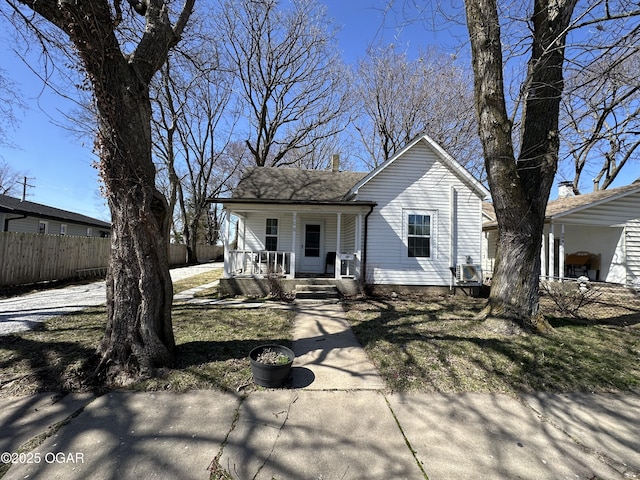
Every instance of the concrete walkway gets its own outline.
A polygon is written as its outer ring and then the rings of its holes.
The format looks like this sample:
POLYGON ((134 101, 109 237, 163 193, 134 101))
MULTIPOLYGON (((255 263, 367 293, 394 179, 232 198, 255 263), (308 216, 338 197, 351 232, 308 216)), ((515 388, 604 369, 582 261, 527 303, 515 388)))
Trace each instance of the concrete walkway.
POLYGON ((384 382, 367 356, 353 333, 345 318, 342 304, 333 302, 299 301, 297 304, 296 315, 293 328, 293 350, 296 355, 292 372, 292 384, 294 388, 303 388, 317 390, 378 390, 386 388, 384 382))
POLYGON ((0 400, 0 448, 2 460, 13 464, 3 479, 209 479, 212 473, 224 471, 235 480, 359 479, 405 479, 428 480, 527 479, 535 480, 640 479, 640 395, 588 394, 533 394, 516 397, 498 394, 398 394, 388 392, 347 325, 340 304, 298 304, 294 328, 294 349, 299 355, 294 365, 293 388, 287 389, 262 389, 246 394, 201 391, 179 394, 168 392, 114 392, 98 397, 79 393, 56 398, 45 394, 0 400), (26 442, 40 435, 40 442, 27 447, 26 442))
MULTIPOLYGON (((4 299, 0 299, 0 335, 33 329, 42 322, 50 318, 78 311, 93 306, 103 305, 106 300, 106 288, 104 280, 84 284, 44 290, 29 294, 4 299)), ((223 268, 221 263, 205 263, 184 267, 173 268, 170 272, 173 281, 177 281, 218 268, 223 268)), ((187 298, 191 298, 194 292, 187 292, 187 298)), ((175 296, 180 300, 179 294, 175 296)))

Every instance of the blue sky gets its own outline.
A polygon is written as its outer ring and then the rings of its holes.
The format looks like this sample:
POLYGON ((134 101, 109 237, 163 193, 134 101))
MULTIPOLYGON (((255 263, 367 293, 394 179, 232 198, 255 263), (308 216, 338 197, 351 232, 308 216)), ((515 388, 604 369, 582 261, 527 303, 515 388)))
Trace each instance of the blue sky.
MULTIPOLYGON (((43 82, 11 51, 11 35, 2 30, 8 27, 4 23, 0 28, 0 67, 18 85, 28 109, 20 118, 20 124, 11 137, 16 148, 0 148, 0 156, 16 169, 26 174, 32 187, 27 189, 28 200, 80 213, 109 221, 109 212, 100 196, 97 170, 93 169, 92 139, 85 140, 84 144, 59 125, 66 123, 65 116, 72 112, 74 105, 72 101, 60 97, 49 89, 43 89, 43 82)), ((352 63, 364 55, 368 46, 373 43, 394 43, 414 53, 418 48, 435 45, 456 55, 466 33, 463 24, 448 26, 445 30, 438 25, 424 23, 419 21, 407 22, 403 12, 386 8, 391 0, 320 0, 327 8, 328 14, 341 29, 339 36, 340 47, 345 61, 352 63)), ((628 165, 626 175, 617 181, 615 185, 622 185, 640 176, 638 165, 628 165)), ((34 46, 32 54, 39 53, 34 46)))
MULTIPOLYGON (((74 103, 43 87, 43 83, 12 51, 12 37, 5 24, 0 27, 1 42, 0 53, 0 67, 19 87, 22 96, 29 109, 23 114, 18 113, 20 124, 12 134, 11 139, 16 148, 0 148, 0 155, 15 169, 25 173, 29 178, 28 183, 34 187, 27 188, 27 200, 73 211, 109 221, 109 212, 99 194, 98 172, 91 165, 94 159, 91 140, 85 140, 84 144, 61 126, 66 123, 65 114, 70 114, 74 108, 74 103)), ((321 2, 327 6, 328 14, 341 28, 339 39, 345 60, 352 63, 364 54, 368 45, 381 40, 400 43, 410 49, 426 45, 424 27, 420 25, 400 26, 402 22, 401 15, 385 10, 389 0, 329 0, 321 2)), ((36 56, 31 58, 35 67, 38 51, 34 46, 31 53, 36 56)))

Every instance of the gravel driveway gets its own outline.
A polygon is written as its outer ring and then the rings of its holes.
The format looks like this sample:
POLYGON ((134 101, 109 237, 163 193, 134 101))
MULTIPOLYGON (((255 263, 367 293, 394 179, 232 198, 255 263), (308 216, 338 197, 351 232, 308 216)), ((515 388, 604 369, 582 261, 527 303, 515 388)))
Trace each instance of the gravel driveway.
MULTIPOLYGON (((49 318, 62 315, 81 310, 85 308, 104 304, 106 297, 106 288, 104 280, 87 284, 70 286, 63 288, 45 290, 30 294, 0 300, 0 335, 32 329, 45 320, 49 318)), ((223 266, 219 263, 207 263, 193 266, 176 268, 171 270, 171 276, 174 281, 181 280, 223 266)))

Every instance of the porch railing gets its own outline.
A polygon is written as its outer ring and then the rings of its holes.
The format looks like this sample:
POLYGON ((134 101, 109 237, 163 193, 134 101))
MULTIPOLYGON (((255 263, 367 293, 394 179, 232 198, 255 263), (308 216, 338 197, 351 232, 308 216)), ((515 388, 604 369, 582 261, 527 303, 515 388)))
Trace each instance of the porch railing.
POLYGON ((356 274, 356 255, 353 253, 338 253, 337 257, 339 261, 339 266, 338 277, 354 277, 356 274))
MULTIPOLYGON (((294 256, 292 252, 282 251, 230 250, 228 253, 228 262, 226 266, 226 273, 229 277, 244 276, 261 276, 274 275, 282 277, 295 278, 294 265, 294 256)), ((335 278, 349 277, 353 278, 357 277, 358 262, 357 255, 353 253, 341 253, 336 255, 336 259, 338 263, 337 270, 335 278)), ((330 269, 322 273, 332 273, 330 269)))
POLYGON ((288 277, 293 276, 291 265, 292 252, 278 251, 231 250, 229 253, 229 262, 228 273, 233 276, 244 275, 271 275, 284 276, 288 277))

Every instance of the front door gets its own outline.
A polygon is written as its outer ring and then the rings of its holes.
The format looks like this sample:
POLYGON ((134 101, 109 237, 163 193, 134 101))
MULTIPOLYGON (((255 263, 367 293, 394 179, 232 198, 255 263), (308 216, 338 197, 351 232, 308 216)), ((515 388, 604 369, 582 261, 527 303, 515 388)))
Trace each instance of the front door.
POLYGON ((306 273, 322 273, 324 268, 323 249, 323 224, 317 221, 304 222, 303 230, 304 234, 302 248, 302 259, 301 270, 306 273))

